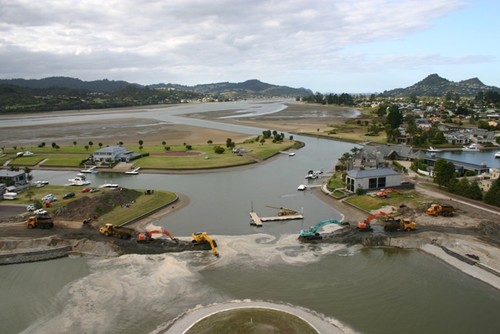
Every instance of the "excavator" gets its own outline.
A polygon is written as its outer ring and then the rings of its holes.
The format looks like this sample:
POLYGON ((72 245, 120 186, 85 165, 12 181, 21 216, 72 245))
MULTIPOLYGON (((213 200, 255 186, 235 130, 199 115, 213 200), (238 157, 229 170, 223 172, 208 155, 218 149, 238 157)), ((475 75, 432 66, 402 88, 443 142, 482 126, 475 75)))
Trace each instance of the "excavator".
POLYGON ((215 241, 205 232, 198 232, 192 234, 192 238, 193 238, 192 242, 196 247, 196 245, 200 245, 208 243, 209 244, 212 251, 213 255, 218 257, 219 255, 216 249, 217 245, 215 241))
POLYGON ((149 242, 156 239, 152 237, 153 235, 154 234, 161 234, 166 236, 176 243, 178 242, 178 239, 173 237, 171 233, 168 231, 164 229, 161 229, 157 230, 153 230, 145 232, 139 232, 137 235, 137 242, 142 243, 149 242))
POLYGON ((346 225, 350 225, 349 224, 348 222, 341 222, 335 219, 328 219, 330 220, 325 220, 320 222, 313 226, 308 230, 301 230, 299 236, 299 240, 321 240, 322 238, 321 234, 317 232, 319 229, 326 225, 331 224, 346 225))
POLYGON ((279 208, 277 207, 266 205, 266 207, 277 209, 279 210, 278 212, 278 216, 284 216, 295 215, 299 213, 299 211, 292 209, 280 207, 279 208))
POLYGON ((357 227, 357 229, 361 232, 368 232, 373 231, 373 227, 372 229, 370 222, 372 222, 370 221, 380 216, 383 216, 392 217, 392 216, 382 211, 370 215, 362 221, 358 222, 357 227))
POLYGON ((392 188, 385 188, 387 189, 382 189, 376 193, 376 196, 380 198, 387 198, 389 193, 393 193, 400 194, 400 192, 392 188))

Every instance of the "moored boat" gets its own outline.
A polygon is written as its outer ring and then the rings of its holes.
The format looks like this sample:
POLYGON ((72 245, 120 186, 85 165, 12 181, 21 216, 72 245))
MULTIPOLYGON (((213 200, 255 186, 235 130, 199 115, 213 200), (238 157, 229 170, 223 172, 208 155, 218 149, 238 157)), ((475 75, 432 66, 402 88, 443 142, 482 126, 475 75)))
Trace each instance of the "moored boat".
POLYGON ((463 146, 462 152, 463 151, 479 151, 479 148, 477 144, 473 143, 468 146, 463 146))

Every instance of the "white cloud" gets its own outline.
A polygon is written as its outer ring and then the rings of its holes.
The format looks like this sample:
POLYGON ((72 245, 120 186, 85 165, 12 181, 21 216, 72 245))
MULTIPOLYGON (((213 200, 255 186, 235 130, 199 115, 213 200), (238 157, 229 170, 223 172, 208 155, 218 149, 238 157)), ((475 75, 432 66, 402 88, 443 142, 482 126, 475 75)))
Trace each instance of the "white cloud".
MULTIPOLYGON (((347 51, 348 47, 384 41, 403 39, 408 35, 431 27, 433 22, 463 7, 462 1, 452 0, 336 0, 285 0, 281 1, 185 0, 122 0, 118 1, 50 0, 29 1, 25 0, 0 0, 0 69, 4 77, 40 77, 58 75, 76 76, 85 80, 106 78, 127 80, 142 83, 175 82, 189 84, 222 81, 233 81, 251 78, 267 79, 273 83, 281 78, 289 78, 299 70, 336 72, 343 69, 357 71, 389 63, 406 66, 410 55, 383 55, 373 58, 363 52, 347 51)), ((301 86, 298 76, 293 83, 280 83, 301 86)), ((478 56, 477 61, 485 60, 478 56)), ((422 57, 425 61, 427 52, 422 57)))

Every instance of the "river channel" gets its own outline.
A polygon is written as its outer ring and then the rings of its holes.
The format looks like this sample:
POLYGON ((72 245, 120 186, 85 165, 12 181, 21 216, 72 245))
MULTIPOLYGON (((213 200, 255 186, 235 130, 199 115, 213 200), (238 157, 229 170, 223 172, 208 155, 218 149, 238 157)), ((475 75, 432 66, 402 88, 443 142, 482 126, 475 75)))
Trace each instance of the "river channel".
MULTIPOLYGON (((500 292, 420 251, 379 249, 364 249, 339 245, 302 245, 297 240, 298 232, 324 219, 344 217, 309 191, 297 192, 297 185, 307 182, 304 177, 308 170, 323 170, 326 174, 332 169, 338 157, 352 148, 353 144, 299 136, 294 137, 307 145, 294 156, 282 155, 261 164, 240 169, 194 174, 141 174, 134 176, 104 173, 89 175, 92 185, 113 182, 129 188, 164 189, 188 195, 190 204, 155 223, 166 228, 175 236, 189 239, 192 232, 206 231, 217 240, 220 258, 213 257, 210 252, 151 255, 128 255, 115 258, 99 258, 79 257, 0 267, 0 324, 4 333, 148 333, 157 331, 184 312, 200 305, 247 299, 288 303, 309 309, 344 326, 348 332, 379 333, 498 333, 500 319, 496 313, 500 306, 500 292), (270 207, 285 207, 303 210, 304 220, 266 223, 261 229, 250 225, 249 213, 252 209, 263 215, 275 215, 277 210, 270 207)), ((263 130, 179 117, 184 112, 201 112, 216 108, 271 112, 282 107, 280 103, 263 104, 244 102, 237 104, 215 104, 141 111, 141 117, 257 134, 263 130)), ((74 172, 34 171, 34 179, 46 179, 52 184, 65 184, 74 172)), ((130 117, 130 112, 116 113, 77 117, 130 117)), ((21 121, 1 122, 6 127, 21 121)), ((64 122, 72 121, 75 117, 65 116, 64 122)), ((37 122, 63 121, 41 119, 37 122)))

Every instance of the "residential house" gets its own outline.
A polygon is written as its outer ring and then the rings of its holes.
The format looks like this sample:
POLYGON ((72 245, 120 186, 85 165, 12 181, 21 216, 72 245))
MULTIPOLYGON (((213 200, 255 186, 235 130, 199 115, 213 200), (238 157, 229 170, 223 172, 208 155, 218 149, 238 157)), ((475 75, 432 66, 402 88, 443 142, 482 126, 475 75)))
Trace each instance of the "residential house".
POLYGON ((495 181, 500 178, 500 169, 498 168, 491 168, 488 173, 483 174, 478 177, 479 181, 479 187, 480 187, 482 191, 487 192, 495 181))
POLYGON ((125 147, 121 146, 109 146, 100 149, 94 152, 92 156, 93 161, 98 162, 120 162, 118 161, 128 162, 142 155, 129 151, 125 147))

